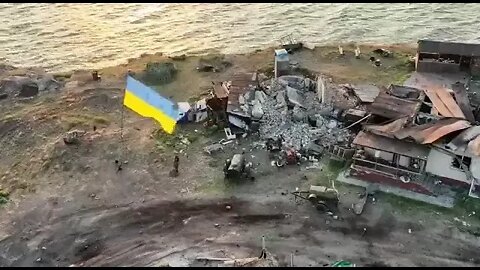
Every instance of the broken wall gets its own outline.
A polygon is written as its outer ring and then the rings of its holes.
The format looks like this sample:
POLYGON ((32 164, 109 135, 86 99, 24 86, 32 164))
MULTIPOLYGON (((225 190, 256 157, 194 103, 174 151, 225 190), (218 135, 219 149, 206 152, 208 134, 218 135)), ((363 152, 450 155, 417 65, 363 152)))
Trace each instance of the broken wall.
MULTIPOLYGON (((431 149, 427 162, 426 167, 426 172, 434 175, 468 183, 471 183, 467 179, 465 172, 452 166, 453 157, 447 154, 435 149, 431 149)), ((478 159, 473 158, 472 161, 471 167, 476 166, 474 165, 480 166, 478 163, 478 159)))
POLYGON ((460 72, 460 66, 459 64, 451 63, 447 63, 443 62, 419 60, 417 64, 417 69, 415 69, 419 72, 436 73, 455 73, 460 72))

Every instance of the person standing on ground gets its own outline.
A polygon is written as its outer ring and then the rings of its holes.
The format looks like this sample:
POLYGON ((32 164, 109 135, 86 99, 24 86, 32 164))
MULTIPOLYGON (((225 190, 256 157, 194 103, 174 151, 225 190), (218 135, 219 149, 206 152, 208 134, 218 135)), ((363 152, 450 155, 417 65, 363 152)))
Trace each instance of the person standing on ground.
POLYGON ((174 159, 173 168, 174 166, 173 171, 173 173, 174 177, 178 176, 179 172, 178 167, 179 169, 179 159, 178 155, 175 155, 174 159))

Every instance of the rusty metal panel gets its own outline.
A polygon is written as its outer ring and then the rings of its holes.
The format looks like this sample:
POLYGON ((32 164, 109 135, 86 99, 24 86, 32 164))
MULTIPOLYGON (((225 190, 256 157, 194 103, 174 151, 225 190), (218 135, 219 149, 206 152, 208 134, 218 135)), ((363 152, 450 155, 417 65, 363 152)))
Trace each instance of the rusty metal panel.
POLYGON ((425 93, 430 99, 437 110, 442 116, 448 117, 452 117, 465 119, 465 116, 459 106, 450 94, 445 88, 436 86, 432 86, 432 87, 425 89, 425 93))
POLYGON ((228 112, 241 111, 240 106, 239 100, 239 96, 244 94, 249 91, 251 87, 255 85, 255 73, 239 73, 241 74, 236 74, 232 77, 231 84, 229 88, 228 102, 227 109, 228 112))
POLYGON ((407 123, 409 119, 408 117, 404 117, 384 125, 365 125, 364 128, 365 130, 378 135, 394 138, 394 134, 403 128, 407 123))
POLYGON ((466 118, 468 120, 471 122, 475 122, 475 119, 473 114, 473 110, 470 104, 470 102, 468 98, 466 90, 463 84, 459 84, 457 83, 452 85, 452 89, 454 93, 455 97, 456 100, 459 106, 466 118))
POLYGON ((434 112, 438 113, 443 116, 448 117, 453 117, 452 113, 449 110, 441 100, 436 93, 436 92, 426 90, 425 92, 429 99, 431 100, 436 111, 434 112))
POLYGON ((399 98, 388 94, 389 93, 381 92, 375 99, 373 103, 367 106, 367 110, 373 114, 385 117, 391 119, 396 119, 401 118, 406 116, 413 117, 416 113, 421 105, 421 101, 417 100, 411 100, 399 98))
POLYGON ((362 131, 358 133, 353 142, 355 145, 367 147, 379 150, 388 151, 386 152, 396 153, 407 156, 421 159, 426 160, 429 154, 429 148, 426 146, 385 137, 362 131))
POLYGON ((406 128, 396 132, 395 137, 398 139, 413 138, 417 143, 426 144, 434 142, 448 134, 457 131, 465 129, 470 127, 471 125, 468 121, 460 119, 449 118, 445 118, 434 122, 422 125, 406 128))

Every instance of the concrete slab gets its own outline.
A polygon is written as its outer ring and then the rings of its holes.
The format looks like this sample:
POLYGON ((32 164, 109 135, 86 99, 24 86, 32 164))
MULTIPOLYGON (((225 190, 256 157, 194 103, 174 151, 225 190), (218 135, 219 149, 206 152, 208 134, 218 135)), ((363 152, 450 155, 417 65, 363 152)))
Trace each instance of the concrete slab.
POLYGON ((404 82, 403 86, 413 87, 419 89, 425 89, 435 87, 442 87, 446 88, 450 91, 453 92, 452 88, 452 84, 455 84, 457 82, 464 84, 468 81, 469 76, 466 73, 444 74, 428 73, 420 72, 413 72, 411 76, 404 82))

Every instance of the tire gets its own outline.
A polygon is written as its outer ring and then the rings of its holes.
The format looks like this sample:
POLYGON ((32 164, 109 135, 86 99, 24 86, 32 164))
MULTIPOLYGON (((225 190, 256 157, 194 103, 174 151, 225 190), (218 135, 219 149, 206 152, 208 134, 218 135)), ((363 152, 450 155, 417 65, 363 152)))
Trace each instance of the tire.
POLYGON ((327 212, 329 209, 325 203, 321 202, 317 202, 316 206, 315 206, 317 211, 323 212, 327 212))

